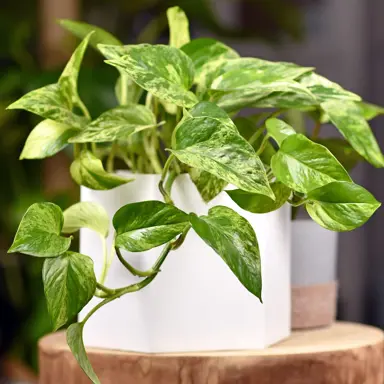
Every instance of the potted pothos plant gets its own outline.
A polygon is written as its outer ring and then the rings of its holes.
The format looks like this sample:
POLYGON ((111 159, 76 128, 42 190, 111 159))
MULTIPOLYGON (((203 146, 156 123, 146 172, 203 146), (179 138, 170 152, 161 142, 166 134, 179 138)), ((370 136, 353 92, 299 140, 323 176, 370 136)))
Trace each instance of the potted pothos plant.
POLYGON ((61 25, 83 39, 57 82, 28 93, 7 108, 27 110, 44 118, 32 131, 21 154, 22 159, 45 158, 72 144, 75 156, 69 172, 82 189, 82 201, 63 212, 53 203, 35 203, 25 213, 9 251, 45 258, 42 278, 49 311, 55 330, 68 323, 81 311, 80 320, 67 328, 68 344, 81 367, 95 384, 99 381, 87 358, 82 336, 85 323, 94 330, 87 345, 119 347, 122 339, 128 349, 155 352, 207 349, 244 349, 265 346, 289 334, 290 305, 289 288, 290 219, 288 206, 304 206, 312 219, 323 227, 335 231, 351 230, 364 224, 381 205, 368 191, 354 183, 344 166, 325 145, 307 137, 282 120, 290 110, 305 111, 315 116, 326 115, 357 153, 378 168, 384 166, 384 158, 368 125, 360 97, 317 74, 313 68, 253 58, 243 58, 231 48, 213 39, 190 39, 187 18, 180 8, 168 9, 170 45, 124 45, 108 32, 84 23, 63 20, 61 25), (116 92, 119 105, 95 118, 91 118, 77 91, 77 81, 84 53, 88 44, 99 50, 107 62, 119 70, 116 92), (72 234, 82 228, 80 254, 71 250, 72 234), (236 116, 244 108, 254 108, 256 113, 246 118, 236 116), (82 309, 90 302, 96 304, 85 313, 82 309), (108 213, 114 214, 111 232, 108 213))

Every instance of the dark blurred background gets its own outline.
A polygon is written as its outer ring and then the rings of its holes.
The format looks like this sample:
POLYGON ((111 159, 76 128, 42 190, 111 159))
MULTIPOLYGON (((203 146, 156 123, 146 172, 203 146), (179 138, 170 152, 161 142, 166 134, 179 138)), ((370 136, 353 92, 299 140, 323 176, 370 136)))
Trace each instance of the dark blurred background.
MULTIPOLYGON (((78 189, 71 181, 68 172, 70 153, 63 153, 45 161, 19 161, 18 157, 27 135, 39 119, 27 113, 3 110, 8 104, 30 90, 55 81, 76 42, 55 23, 57 18, 72 18, 101 26, 118 36, 124 43, 147 42, 167 42, 168 35, 165 11, 168 6, 180 5, 190 17, 192 37, 213 36, 232 46, 244 56, 254 56, 274 60, 294 61, 302 65, 317 67, 319 72, 347 88, 360 94, 368 101, 384 105, 384 1, 378 0, 108 0, 0 0, 0 172, 1 178, 0 207, 0 349, 3 373, 25 382, 33 382, 37 364, 36 343, 41 336, 50 331, 41 282, 41 261, 34 258, 6 254, 22 214, 32 202, 50 199, 65 208, 78 198, 78 189)), ((382 209, 364 228, 340 236, 339 257, 339 279, 340 285, 339 318, 372 324, 384 328, 384 259, 383 255, 384 217, 382 209)), ((115 71, 102 63, 102 59, 95 52, 88 52, 80 77, 80 94, 94 117, 115 104, 113 86, 116 76, 115 71)), ((374 169, 368 165, 360 165, 354 172, 354 179, 374 193, 378 200, 384 201, 384 171, 374 169)), ((380 144, 384 149, 384 120, 376 119, 373 125, 380 144)))

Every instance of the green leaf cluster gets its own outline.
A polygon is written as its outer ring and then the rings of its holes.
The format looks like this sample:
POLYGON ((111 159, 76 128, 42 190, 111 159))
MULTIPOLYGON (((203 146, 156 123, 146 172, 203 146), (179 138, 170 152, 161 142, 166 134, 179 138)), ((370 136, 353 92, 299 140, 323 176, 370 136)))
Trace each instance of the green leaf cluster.
POLYGON ((100 382, 88 361, 82 339, 82 330, 87 320, 98 309, 123 295, 143 289, 155 279, 169 253, 179 248, 191 229, 213 249, 248 291, 262 300, 261 258, 256 234, 249 222, 238 213, 226 206, 215 206, 202 216, 179 209, 172 201, 172 185, 179 174, 187 172, 205 202, 210 201, 224 190, 240 208, 256 214, 267 214, 288 203, 295 207, 303 206, 314 221, 331 231, 349 231, 363 225, 380 206, 371 193, 354 183, 348 172, 359 162, 366 161, 376 167, 384 167, 384 158, 369 124, 371 119, 383 113, 382 108, 362 101, 360 97, 316 73, 314 68, 283 62, 273 62, 257 58, 242 57, 230 47, 213 39, 190 39, 188 19, 180 8, 174 7, 167 11, 170 34, 169 45, 124 45, 108 32, 89 24, 67 20, 61 21, 62 26, 83 40, 74 52, 57 83, 30 92, 8 107, 28 110, 44 119, 31 131, 20 157, 24 159, 39 159, 51 156, 68 146, 72 146, 74 158, 69 171, 78 185, 97 190, 109 190, 134 180, 134 173, 158 173, 159 189, 165 201, 126 202, 113 216, 114 242, 111 254, 106 248, 106 239, 112 226, 104 208, 92 202, 81 202, 63 211, 52 203, 33 204, 25 214, 9 251, 45 258, 43 274, 44 289, 54 329, 58 329, 72 320, 94 295, 103 299, 82 321, 68 327, 67 340, 80 366, 94 383, 100 382), (114 87, 118 105, 95 118, 91 117, 79 94, 77 84, 81 65, 88 44, 99 51, 107 63, 118 69, 118 80, 114 87), (104 257, 104 266, 100 277, 95 276, 91 257, 70 251, 71 234, 83 228, 95 231, 100 237, 100 244, 104 257), (115 289, 103 285, 114 254, 130 273, 141 278, 138 283, 115 289), (140 271, 129 263, 126 252, 142 252, 163 246, 158 259, 148 271, 140 271), (339 137, 323 138, 319 136, 322 124, 331 123, 339 137), (131 171, 132 178, 124 178, 114 171, 125 167, 131 171), (252 115, 240 118, 237 114, 244 108, 253 109, 252 115), (307 117, 314 121, 313 127, 304 125, 307 117))

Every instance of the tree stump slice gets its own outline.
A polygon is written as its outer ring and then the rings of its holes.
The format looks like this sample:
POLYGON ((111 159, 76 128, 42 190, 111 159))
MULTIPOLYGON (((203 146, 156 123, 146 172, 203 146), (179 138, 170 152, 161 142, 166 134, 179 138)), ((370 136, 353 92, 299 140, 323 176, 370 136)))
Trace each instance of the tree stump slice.
MULTIPOLYGON (((384 384, 384 333, 380 330, 372 327, 350 323, 336 323, 328 328, 306 331, 297 331, 288 339, 266 350, 250 351, 239 351, 163 354, 150 354, 94 349, 88 351, 90 359, 102 384, 384 384)), ((40 341, 39 349, 40 357, 40 384, 89 384, 88 380, 77 364, 66 344, 65 334, 61 332, 47 336, 40 341)))

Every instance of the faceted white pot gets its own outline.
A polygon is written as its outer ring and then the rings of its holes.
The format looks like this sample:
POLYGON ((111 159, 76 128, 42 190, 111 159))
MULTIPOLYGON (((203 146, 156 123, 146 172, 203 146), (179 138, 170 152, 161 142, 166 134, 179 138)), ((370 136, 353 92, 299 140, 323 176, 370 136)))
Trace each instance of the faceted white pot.
MULTIPOLYGON (((241 209, 223 192, 208 205, 203 202, 188 175, 179 175, 172 188, 172 197, 177 207, 187 212, 206 214, 213 205, 225 205, 237 211, 249 221, 257 234, 262 260, 263 290, 263 304, 245 289, 221 258, 199 238, 193 230, 189 232, 185 242, 178 250, 169 254, 160 272, 153 282, 141 291, 126 295, 104 306, 91 317, 84 329, 84 339, 86 346, 143 352, 168 352, 257 349, 264 348, 289 336, 290 332, 290 237, 290 210, 287 205, 275 212, 261 215, 252 214, 241 209)), ((144 200, 163 200, 158 190, 159 175, 135 175, 135 181, 109 191, 93 191, 85 188, 81 189, 81 200, 97 202, 103 205, 111 216, 123 205, 144 200)), ((100 240, 96 234, 84 228, 81 233, 80 251, 94 259, 96 274, 100 275, 102 260, 100 240)), ((122 287, 137 281, 120 263, 115 256, 104 285, 113 288, 122 287)), ((161 251, 160 247, 144 253, 133 253, 123 252, 124 257, 138 269, 146 270, 151 267, 161 251)), ((100 299, 94 298, 81 313, 80 320, 100 299)), ((113 230, 111 226, 111 234, 108 240, 111 245, 113 230)))
POLYGON ((296 329, 313 328, 330 325, 334 320, 336 315, 337 293, 337 275, 338 233, 331 231, 325 229, 310 219, 300 219, 292 221, 292 328, 296 329))

